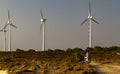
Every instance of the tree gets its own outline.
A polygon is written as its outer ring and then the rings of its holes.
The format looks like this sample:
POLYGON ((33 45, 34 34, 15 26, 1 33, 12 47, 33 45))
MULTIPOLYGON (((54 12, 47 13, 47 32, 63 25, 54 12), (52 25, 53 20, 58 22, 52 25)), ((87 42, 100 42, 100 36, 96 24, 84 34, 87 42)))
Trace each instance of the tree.
POLYGON ((16 49, 16 52, 24 52, 24 50, 18 49, 16 49))

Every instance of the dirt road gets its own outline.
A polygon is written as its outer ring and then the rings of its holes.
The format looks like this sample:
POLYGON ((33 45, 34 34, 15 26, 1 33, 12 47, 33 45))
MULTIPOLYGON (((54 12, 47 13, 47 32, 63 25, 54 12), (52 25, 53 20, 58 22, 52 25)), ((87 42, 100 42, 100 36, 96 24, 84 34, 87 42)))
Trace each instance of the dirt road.
POLYGON ((92 68, 98 72, 100 74, 120 74, 120 66, 115 65, 111 64, 100 64, 93 62, 90 64, 92 68))

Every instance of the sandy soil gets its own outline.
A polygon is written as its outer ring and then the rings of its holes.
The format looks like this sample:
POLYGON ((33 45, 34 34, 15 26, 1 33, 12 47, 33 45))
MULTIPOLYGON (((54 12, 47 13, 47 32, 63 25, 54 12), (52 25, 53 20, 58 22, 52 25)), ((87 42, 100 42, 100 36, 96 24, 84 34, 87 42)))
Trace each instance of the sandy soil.
POLYGON ((120 66, 112 64, 101 64, 93 62, 90 63, 90 64, 93 69, 95 70, 100 74, 120 74, 120 66))
POLYGON ((8 74, 7 71, 0 70, 0 74, 8 74))

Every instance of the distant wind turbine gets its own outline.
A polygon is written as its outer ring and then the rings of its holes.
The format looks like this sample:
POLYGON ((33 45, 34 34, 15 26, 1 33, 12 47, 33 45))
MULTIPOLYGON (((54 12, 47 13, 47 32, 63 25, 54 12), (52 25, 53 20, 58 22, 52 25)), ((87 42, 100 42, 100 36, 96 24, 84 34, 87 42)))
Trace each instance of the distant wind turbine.
POLYGON ((16 26, 12 24, 10 18, 10 13, 8 9, 8 20, 4 28, 2 29, 6 29, 7 25, 9 28, 9 40, 8 49, 11 53, 11 26, 15 28, 18 28, 16 26))
POLYGON ((8 51, 6 49, 6 29, 4 29, 0 30, 2 33, 3 31, 4 41, 4 51, 8 51))
POLYGON ((41 20, 41 23, 40 32, 43 28, 43 33, 42 46, 42 50, 45 51, 45 23, 47 19, 44 18, 42 11, 42 9, 40 9, 41 18, 40 22, 41 20))
POLYGON ((99 24, 93 17, 91 14, 91 4, 89 0, 89 7, 87 20, 86 18, 81 24, 82 26, 85 22, 89 21, 89 47, 92 48, 92 21, 98 24, 99 24))

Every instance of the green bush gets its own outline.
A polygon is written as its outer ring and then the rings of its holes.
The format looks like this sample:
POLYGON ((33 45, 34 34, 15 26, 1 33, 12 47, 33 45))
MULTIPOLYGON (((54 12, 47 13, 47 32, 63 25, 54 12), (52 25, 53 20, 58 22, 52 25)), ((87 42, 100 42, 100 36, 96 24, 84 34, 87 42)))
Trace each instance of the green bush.
POLYGON ((84 56, 83 56, 79 53, 74 53, 74 54, 68 57, 68 60, 71 62, 75 62, 84 61, 84 56))

